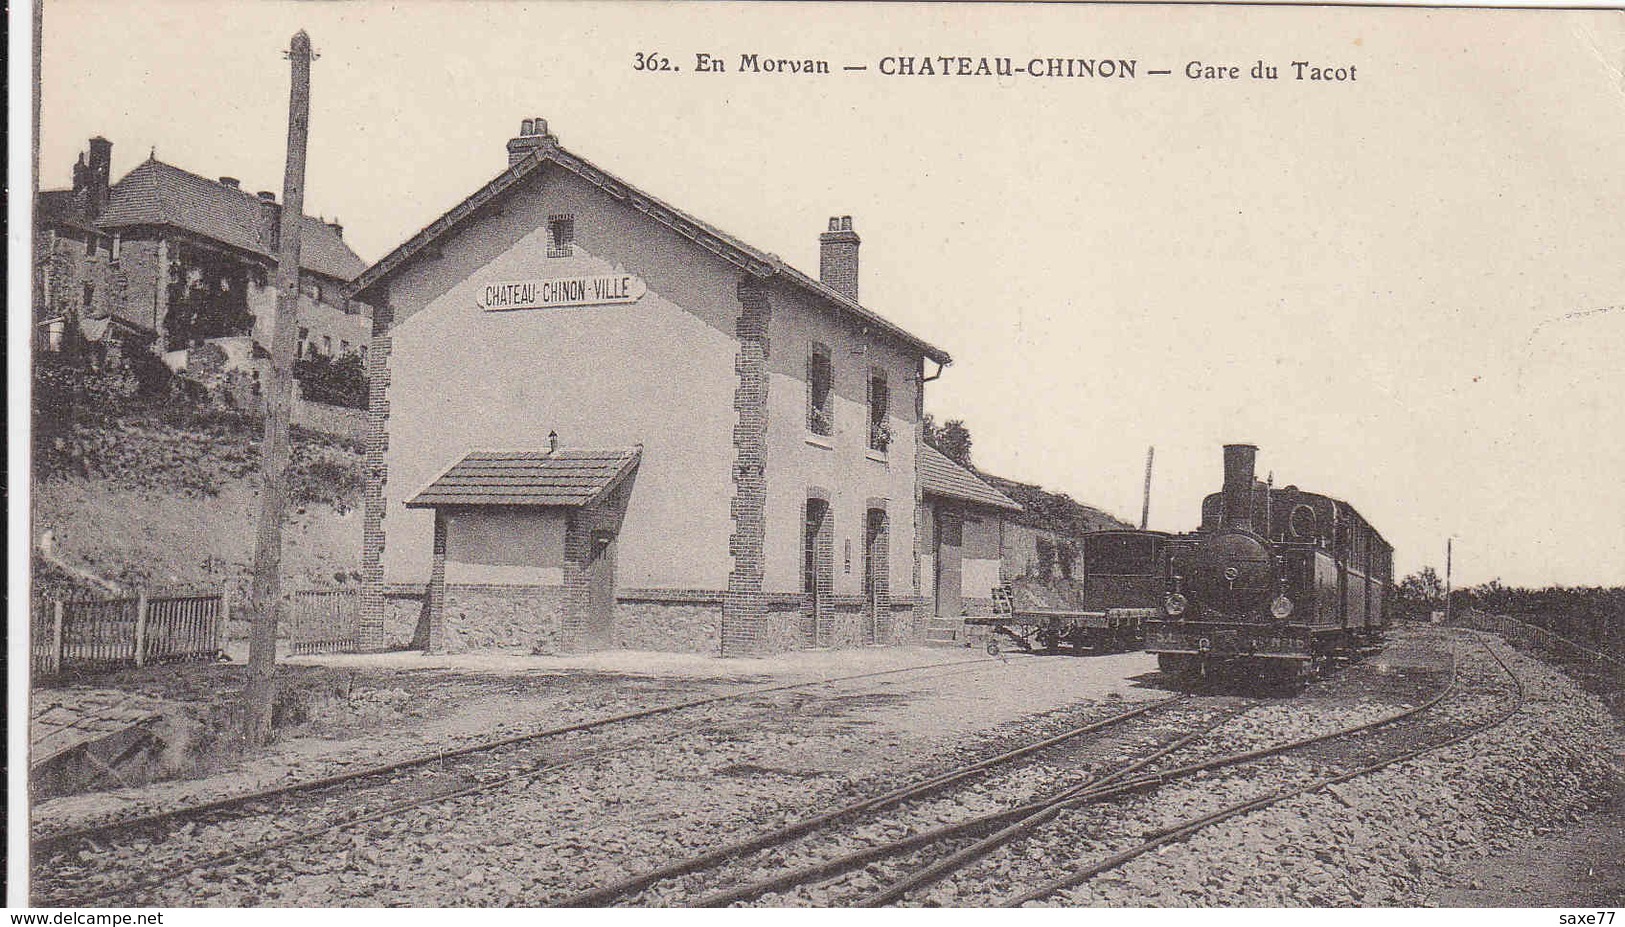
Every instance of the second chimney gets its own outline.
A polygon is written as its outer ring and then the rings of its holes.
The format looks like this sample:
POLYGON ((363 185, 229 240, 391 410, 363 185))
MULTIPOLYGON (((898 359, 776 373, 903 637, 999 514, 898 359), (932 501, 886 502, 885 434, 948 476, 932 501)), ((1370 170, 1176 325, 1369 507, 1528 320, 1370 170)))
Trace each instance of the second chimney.
POLYGON ((520 135, 509 140, 506 145, 509 157, 509 166, 511 167, 525 160, 537 149, 557 146, 557 139, 549 131, 546 119, 539 117, 522 120, 520 135))
POLYGON ((862 241, 854 230, 851 216, 830 217, 828 230, 820 235, 820 281, 855 302, 859 300, 859 247, 862 241))

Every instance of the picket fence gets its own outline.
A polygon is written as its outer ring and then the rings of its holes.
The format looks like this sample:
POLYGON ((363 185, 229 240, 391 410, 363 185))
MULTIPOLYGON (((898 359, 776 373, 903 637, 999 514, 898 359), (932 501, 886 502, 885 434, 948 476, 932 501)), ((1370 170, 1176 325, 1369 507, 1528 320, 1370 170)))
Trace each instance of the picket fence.
POLYGON ((332 653, 352 653, 360 650, 359 591, 352 589, 307 590, 295 593, 288 613, 289 653, 297 655, 332 653))
POLYGON ((229 596, 220 594, 149 597, 143 593, 136 596, 101 600, 57 600, 32 616, 30 664, 35 675, 53 675, 70 670, 103 669, 168 662, 205 662, 214 660, 222 650, 230 608, 229 596))
MULTIPOLYGON (((67 672, 105 670, 165 663, 214 661, 223 653, 231 614, 231 600, 227 593, 152 597, 143 592, 128 598, 54 600, 31 616, 30 666, 34 677, 51 677, 67 672)), ((320 589, 293 592, 281 632, 290 654, 346 653, 359 651, 359 595, 357 589, 320 589)))

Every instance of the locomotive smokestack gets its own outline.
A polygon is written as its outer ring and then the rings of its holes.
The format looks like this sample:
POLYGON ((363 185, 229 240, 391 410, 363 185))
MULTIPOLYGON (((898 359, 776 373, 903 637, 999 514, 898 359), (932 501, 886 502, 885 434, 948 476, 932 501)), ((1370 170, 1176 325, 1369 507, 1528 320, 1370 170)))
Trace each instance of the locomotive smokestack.
POLYGON ((1248 444, 1226 444, 1224 448, 1224 477, 1223 490, 1225 502, 1224 525, 1232 527, 1251 528, 1251 496, 1255 479, 1257 446, 1248 444))

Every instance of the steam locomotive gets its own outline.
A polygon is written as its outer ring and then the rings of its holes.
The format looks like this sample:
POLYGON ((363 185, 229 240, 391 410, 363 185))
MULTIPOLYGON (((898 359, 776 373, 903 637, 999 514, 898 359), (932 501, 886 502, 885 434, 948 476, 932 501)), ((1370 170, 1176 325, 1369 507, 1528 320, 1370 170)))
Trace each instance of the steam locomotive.
POLYGON ((1327 660, 1376 641, 1388 625, 1392 598, 1392 547, 1349 503, 1289 486, 1279 489, 1255 479, 1256 446, 1225 445, 1223 489, 1204 498, 1200 529, 1170 538, 1166 548, 1165 594, 1158 614, 1145 623, 1146 651, 1157 654, 1161 670, 1179 676, 1224 672, 1299 682, 1318 671, 1327 660))

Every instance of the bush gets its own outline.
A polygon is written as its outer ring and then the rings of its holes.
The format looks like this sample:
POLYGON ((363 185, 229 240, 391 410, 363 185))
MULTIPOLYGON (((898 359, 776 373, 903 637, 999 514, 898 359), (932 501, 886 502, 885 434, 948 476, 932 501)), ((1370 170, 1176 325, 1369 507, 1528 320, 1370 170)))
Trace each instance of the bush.
POLYGON ((368 391, 366 374, 359 356, 348 353, 336 358, 313 354, 296 362, 294 372, 299 382, 302 397, 306 400, 359 409, 367 408, 368 391))

